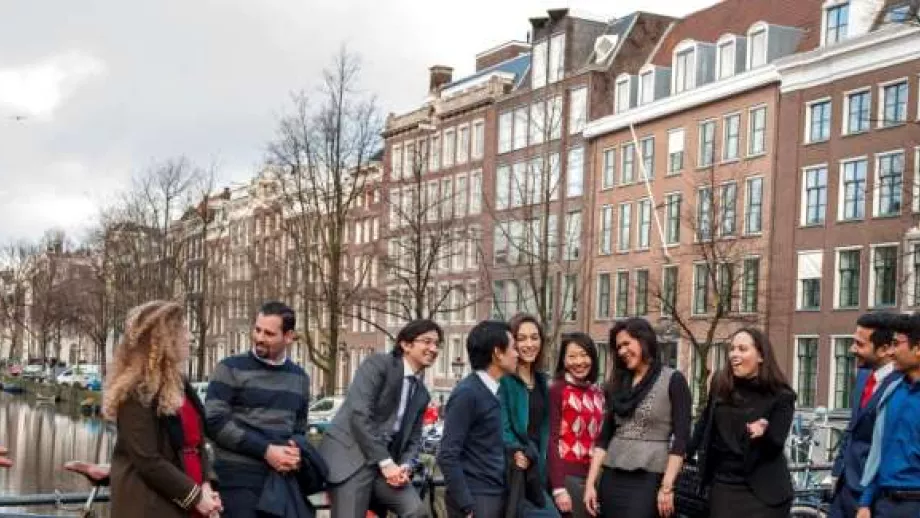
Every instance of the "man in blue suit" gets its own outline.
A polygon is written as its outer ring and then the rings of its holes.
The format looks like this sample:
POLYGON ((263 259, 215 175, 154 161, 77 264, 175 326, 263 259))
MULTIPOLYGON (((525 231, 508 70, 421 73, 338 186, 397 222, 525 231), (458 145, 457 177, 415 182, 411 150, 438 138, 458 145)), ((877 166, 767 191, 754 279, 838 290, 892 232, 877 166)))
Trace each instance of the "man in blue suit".
POLYGON ((897 316, 889 313, 867 313, 858 318, 851 352, 856 358, 858 370, 853 397, 851 418, 837 453, 832 472, 837 481, 830 514, 831 518, 854 518, 857 513, 859 499, 864 489, 860 483, 871 445, 873 432, 878 410, 878 400, 885 388, 898 376, 891 376, 895 366, 891 360, 891 349, 894 339, 893 323, 897 316))

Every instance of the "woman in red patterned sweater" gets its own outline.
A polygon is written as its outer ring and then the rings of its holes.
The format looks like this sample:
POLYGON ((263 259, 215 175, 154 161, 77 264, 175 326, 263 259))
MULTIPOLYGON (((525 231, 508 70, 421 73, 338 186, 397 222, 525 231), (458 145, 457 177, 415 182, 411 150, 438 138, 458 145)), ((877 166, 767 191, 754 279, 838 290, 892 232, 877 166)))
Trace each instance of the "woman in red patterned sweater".
POLYGON ((588 517, 583 501, 584 486, 590 463, 593 444, 601 429, 604 416, 604 393, 596 384, 599 370, 598 352, 593 340, 585 333, 577 332, 563 335, 555 375, 555 380, 549 391, 549 404, 550 434, 548 452, 548 476, 552 495, 560 512, 578 518, 588 517))

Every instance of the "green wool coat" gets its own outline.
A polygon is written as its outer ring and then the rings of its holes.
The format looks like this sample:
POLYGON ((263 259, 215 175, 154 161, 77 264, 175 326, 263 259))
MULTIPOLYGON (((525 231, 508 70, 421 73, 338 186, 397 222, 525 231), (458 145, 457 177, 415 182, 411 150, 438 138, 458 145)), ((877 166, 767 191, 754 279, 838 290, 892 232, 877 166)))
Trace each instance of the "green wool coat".
MULTIPOLYGON (((527 449, 527 445, 522 444, 517 435, 527 438, 529 415, 529 392, 527 386, 517 375, 510 374, 502 377, 500 383, 499 395, 501 401, 504 443, 511 448, 527 449)), ((548 483, 546 470, 549 435, 549 380, 547 375, 541 372, 536 372, 534 377, 535 383, 534 390, 540 391, 546 404, 546 410, 537 429, 539 433, 539 443, 534 446, 538 453, 538 470, 544 486, 548 483)))

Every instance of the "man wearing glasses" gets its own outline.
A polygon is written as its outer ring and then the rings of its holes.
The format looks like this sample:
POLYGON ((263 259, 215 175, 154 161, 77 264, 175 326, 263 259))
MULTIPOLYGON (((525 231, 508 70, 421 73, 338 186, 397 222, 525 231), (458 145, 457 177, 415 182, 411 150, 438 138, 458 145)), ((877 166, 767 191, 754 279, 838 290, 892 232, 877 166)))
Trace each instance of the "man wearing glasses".
POLYGON ((329 469, 328 480, 331 485, 331 513, 334 518, 364 518, 371 502, 404 517, 426 516, 424 505, 411 484, 412 467, 416 461, 420 449, 423 414, 430 400, 430 396, 422 381, 423 371, 435 363, 443 337, 443 330, 432 320, 412 321, 397 334, 395 347, 390 354, 381 353, 370 356, 360 365, 353 378, 343 404, 325 433, 319 449, 329 469))

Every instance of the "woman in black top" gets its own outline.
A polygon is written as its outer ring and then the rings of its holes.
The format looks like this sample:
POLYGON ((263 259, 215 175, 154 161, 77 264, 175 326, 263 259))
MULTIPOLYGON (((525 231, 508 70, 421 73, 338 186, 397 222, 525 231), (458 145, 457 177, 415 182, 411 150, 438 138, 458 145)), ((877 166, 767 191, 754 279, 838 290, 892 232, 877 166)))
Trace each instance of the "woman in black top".
POLYGON ((784 453, 784 446, 793 419, 795 395, 778 366, 770 344, 765 335, 759 330, 747 328, 736 332, 731 339, 727 363, 713 378, 707 406, 695 429, 688 452, 688 457, 698 452, 703 480, 711 483, 710 504, 710 517, 783 518, 788 516, 793 494, 790 474, 784 453))

